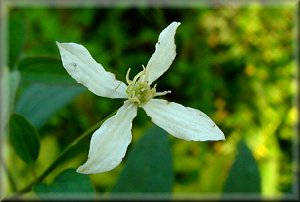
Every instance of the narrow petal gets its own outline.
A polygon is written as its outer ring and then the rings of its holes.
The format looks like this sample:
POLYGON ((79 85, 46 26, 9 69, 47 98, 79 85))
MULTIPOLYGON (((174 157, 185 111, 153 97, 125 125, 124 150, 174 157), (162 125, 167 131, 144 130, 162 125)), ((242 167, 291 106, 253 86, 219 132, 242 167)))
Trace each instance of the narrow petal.
POLYGON ((174 136, 182 139, 196 141, 219 140, 224 140, 225 138, 223 133, 211 119, 206 115, 202 112, 196 109, 185 107, 177 103, 169 102, 165 100, 159 99, 152 99, 145 105, 143 107, 147 114, 147 115, 151 117, 153 122, 157 125, 165 130, 170 134, 174 136))
POLYGON ((67 71, 77 82, 82 84, 87 87, 90 91, 99 96, 111 98, 127 98, 126 90, 126 86, 123 82, 116 80, 115 75, 109 72, 105 71, 102 65, 96 62, 85 47, 79 44, 73 43, 60 43, 56 42, 60 52, 62 61, 64 67, 67 71))
POLYGON ((78 168, 77 172, 88 174, 99 173, 109 171, 119 165, 125 155, 127 148, 130 143, 132 138, 131 131, 132 125, 132 121, 137 113, 137 107, 128 101, 125 101, 124 105, 118 110, 116 115, 106 120, 98 130, 96 130, 92 136, 90 146, 87 162, 78 168))
POLYGON ((177 27, 180 25, 180 22, 172 22, 169 26, 162 31, 159 36, 158 41, 155 46, 155 51, 149 61, 146 67, 148 74, 148 80, 150 84, 158 78, 166 71, 167 71, 170 66, 175 58, 176 54, 176 48, 175 41, 174 37, 176 32, 177 27))

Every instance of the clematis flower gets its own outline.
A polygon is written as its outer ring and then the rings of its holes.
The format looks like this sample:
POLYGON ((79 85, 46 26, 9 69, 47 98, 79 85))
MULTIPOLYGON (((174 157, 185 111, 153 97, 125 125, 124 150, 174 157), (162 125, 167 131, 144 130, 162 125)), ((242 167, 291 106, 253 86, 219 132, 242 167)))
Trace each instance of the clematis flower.
POLYGON ((153 82, 166 72, 172 63, 176 55, 176 48, 174 38, 179 22, 173 22, 161 32, 155 47, 155 51, 148 63, 131 81, 129 77, 130 69, 128 71, 126 77, 127 85, 121 81, 116 80, 115 75, 105 70, 102 65, 96 62, 92 57, 86 48, 79 44, 73 43, 57 43, 60 52, 63 65, 69 74, 79 83, 85 86, 96 95, 111 98, 124 98, 126 100, 115 115, 105 121, 93 134, 91 139, 88 157, 87 161, 77 169, 77 172, 88 174, 105 172, 111 170, 120 164, 132 139, 131 129, 133 120, 137 114, 138 107, 143 108, 148 116, 150 116, 154 123, 165 130, 170 134, 180 139, 195 141, 224 140, 225 138, 223 133, 210 118, 199 110, 183 106, 177 103, 155 98, 170 93, 170 91, 156 92, 156 84, 152 87, 153 82))

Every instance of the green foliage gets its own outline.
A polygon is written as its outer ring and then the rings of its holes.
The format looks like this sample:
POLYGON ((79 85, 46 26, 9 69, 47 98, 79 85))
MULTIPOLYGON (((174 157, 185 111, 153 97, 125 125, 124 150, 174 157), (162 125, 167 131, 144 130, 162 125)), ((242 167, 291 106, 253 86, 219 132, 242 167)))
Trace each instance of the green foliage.
POLYGON ((246 144, 242 141, 241 141, 238 146, 238 153, 234 162, 231 168, 227 179, 224 186, 223 192, 226 193, 255 193, 259 194, 261 191, 261 184, 260 175, 259 171, 258 166, 254 158, 246 144))
MULTIPOLYGON (((160 31, 173 20, 182 22, 175 36, 177 56, 169 70, 157 82, 157 91, 172 90, 163 98, 199 109, 210 116, 226 135, 226 142, 189 142, 172 137, 170 144, 172 152, 170 157, 168 139, 157 128, 138 139, 148 127, 150 119, 142 115, 137 116, 134 121, 132 146, 121 165, 112 171, 92 176, 96 192, 147 192, 173 192, 172 194, 192 193, 237 194, 248 191, 245 195, 260 192, 262 197, 274 197, 291 194, 293 183, 293 166, 295 162, 292 150, 295 136, 293 128, 297 123, 298 110, 293 101, 296 95, 296 61, 294 56, 293 37, 295 26, 294 18, 295 8, 291 6, 274 7, 257 4, 240 6, 225 5, 220 7, 154 8, 97 8, 28 8, 12 9, 9 15, 9 60, 10 69, 18 69, 11 76, 11 104, 16 99, 15 111, 24 116, 38 129, 43 139, 52 138, 58 152, 62 152, 71 142, 75 144, 55 166, 59 165, 77 167, 86 159, 88 136, 77 142, 72 142, 84 131, 120 107, 123 100, 112 100, 98 97, 78 86, 62 67, 55 41, 80 43, 88 49, 95 60, 101 63, 106 70, 116 74, 117 79, 124 81, 127 70, 130 66, 133 75, 142 69, 141 64, 146 65, 153 52, 160 31), (241 181, 246 181, 250 175, 253 182, 251 189, 244 186, 251 183, 235 184, 241 181), (25 27, 28 34, 24 43, 25 27), (13 90, 18 86, 16 97, 13 90), (245 141, 237 147, 239 140, 245 141), (161 149, 154 149, 154 145, 161 149)), ((10 162, 15 157, 12 153, 6 161, 8 170, 13 169, 11 176, 24 184, 28 184, 31 180, 17 173, 27 173, 28 169, 20 163, 10 162)), ((49 165, 54 162, 37 160, 36 164, 49 165)), ((53 171, 45 181, 53 179, 56 175, 53 171)), ((37 166, 35 171, 40 174, 44 171, 37 166)))
POLYGON ((9 47, 9 68, 14 69, 17 62, 21 56, 22 51, 24 46, 26 33, 26 27, 24 15, 22 12, 14 12, 10 15, 9 20, 9 47))
POLYGON ((55 199, 59 200, 74 199, 80 199, 89 198, 93 197, 94 189, 93 185, 91 181, 87 175, 84 175, 77 173, 75 169, 69 169, 62 171, 53 181, 53 182, 49 184, 39 183, 34 186, 34 192, 42 199, 55 199))
POLYGON ((63 68, 61 60, 57 58, 41 56, 36 56, 38 57, 26 57, 19 61, 18 68, 21 73, 23 81, 26 81, 56 84, 71 84, 76 85, 77 83, 69 76, 64 68, 63 68))
POLYGON ((39 56, 35 57, 26 57, 21 60, 18 65, 18 70, 20 71, 23 83, 29 82, 28 87, 22 92, 16 105, 16 111, 26 117, 37 127, 41 127, 54 113, 73 100, 75 96, 76 96, 85 90, 85 88, 77 84, 67 73, 63 68, 61 60, 53 57, 39 56))
POLYGON ((73 100, 75 96, 84 91, 85 90, 82 86, 62 85, 53 85, 38 83, 34 83, 27 88, 23 93, 19 99, 16 105, 16 111, 26 117, 33 125, 37 127, 41 127, 55 112, 73 100))
POLYGON ((119 193, 162 193, 168 193, 172 191, 173 179, 172 164, 172 160, 170 146, 168 140, 168 134, 163 130, 156 126, 146 132, 141 138, 133 147, 127 157, 125 166, 118 179, 114 188, 112 192, 119 193))
POLYGON ((16 92, 17 92, 20 82, 20 75, 19 71, 9 71, 8 68, 3 68, 2 75, 3 79, 1 83, 2 84, 1 95, 2 100, 1 101, 1 110, 4 120, 8 120, 10 115, 10 113, 14 108, 16 92))
POLYGON ((30 164, 34 163, 38 156, 40 147, 39 139, 38 134, 35 128, 22 116, 17 114, 13 114, 10 119, 10 124, 9 122, 10 130, 10 141, 14 149, 18 155, 22 160, 28 164, 30 164))

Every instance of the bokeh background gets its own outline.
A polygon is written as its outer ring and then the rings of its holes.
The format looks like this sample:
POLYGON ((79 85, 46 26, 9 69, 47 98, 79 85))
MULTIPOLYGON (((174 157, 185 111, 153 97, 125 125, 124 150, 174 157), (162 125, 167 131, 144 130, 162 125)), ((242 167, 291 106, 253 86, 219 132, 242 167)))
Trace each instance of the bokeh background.
MULTIPOLYGON (((35 165, 29 166, 20 159, 12 147, 8 137, 5 147, 10 152, 4 159, 6 171, 2 181, 5 186, 5 193, 13 193, 25 186, 42 173, 71 142, 95 124, 120 107, 124 101, 98 97, 74 82, 61 65, 60 56, 55 41, 80 43, 88 49, 93 57, 120 80, 124 81, 128 68, 132 69, 131 75, 138 73, 151 57, 160 32, 173 21, 181 22, 176 34, 177 56, 169 70, 157 82, 158 91, 171 90, 164 98, 202 111, 211 117, 224 133, 227 141, 211 142, 197 142, 185 141, 166 134, 153 126, 150 118, 140 109, 133 123, 133 140, 122 163, 112 171, 89 176, 94 191, 103 197, 113 192, 133 193, 144 192, 155 194, 169 193, 173 196, 216 197, 227 197, 243 195, 243 197, 289 197, 296 193, 295 175, 297 164, 295 157, 298 141, 296 137, 297 117, 297 109, 295 100, 297 83, 296 26, 296 5, 289 4, 272 6, 255 3, 244 5, 231 5, 188 7, 135 7, 129 8, 125 6, 107 7, 53 7, 41 6, 11 8, 8 17, 8 28, 9 68, 11 73, 20 72, 15 78, 12 89, 11 111, 23 115, 38 130, 40 138, 40 151, 35 165)), ((43 186, 51 185, 58 174, 69 168, 76 168, 86 160, 89 143, 87 140, 80 150, 68 158, 43 180, 43 186)), ((32 195, 48 189, 42 187, 32 191, 32 195)))

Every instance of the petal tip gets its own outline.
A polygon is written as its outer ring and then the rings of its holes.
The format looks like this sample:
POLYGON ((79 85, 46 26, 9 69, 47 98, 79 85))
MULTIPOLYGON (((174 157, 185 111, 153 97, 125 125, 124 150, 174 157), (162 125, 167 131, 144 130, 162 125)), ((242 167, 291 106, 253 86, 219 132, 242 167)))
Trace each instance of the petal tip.
POLYGON ((170 24, 176 26, 176 29, 180 24, 181 26, 181 22, 173 21, 175 22, 173 22, 170 24))
POLYGON ((216 141, 225 141, 226 139, 224 134, 218 127, 219 133, 218 131, 216 141))
POLYGON ((62 44, 60 43, 57 41, 56 40, 56 45, 59 46, 62 44))
POLYGON ((83 166, 79 166, 76 171, 77 172, 83 174, 87 174, 85 171, 84 167, 83 166))

